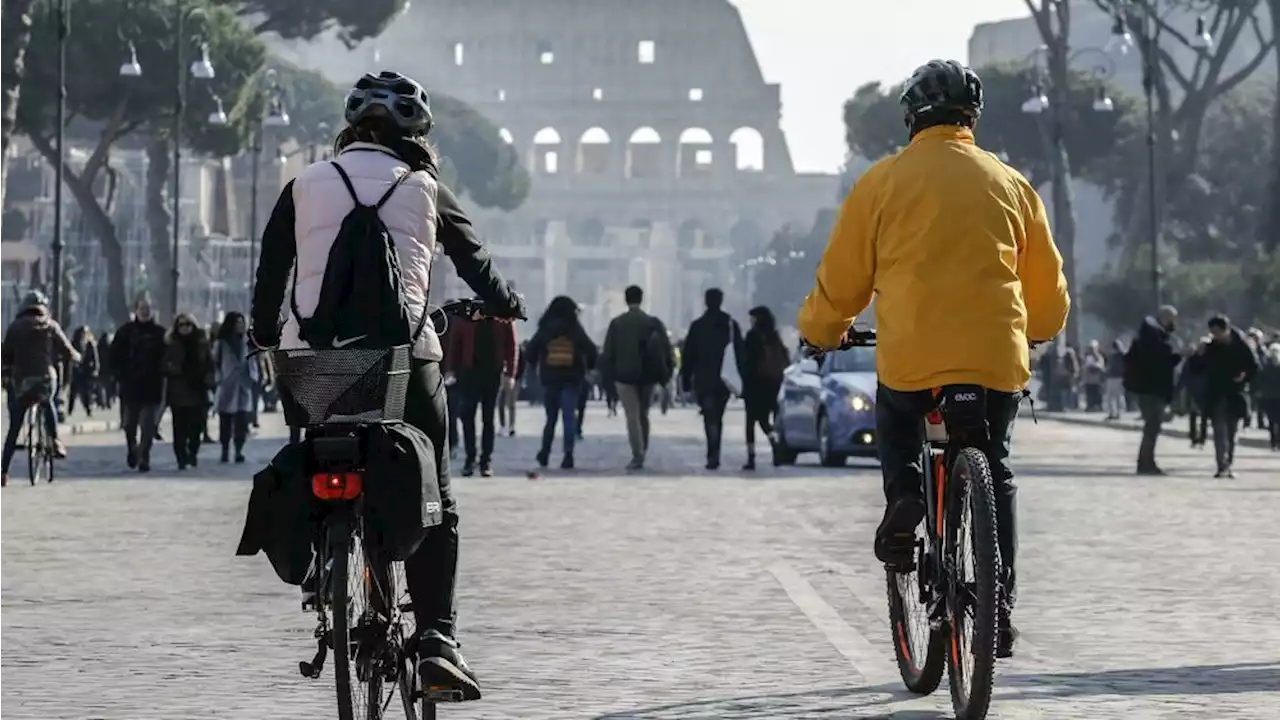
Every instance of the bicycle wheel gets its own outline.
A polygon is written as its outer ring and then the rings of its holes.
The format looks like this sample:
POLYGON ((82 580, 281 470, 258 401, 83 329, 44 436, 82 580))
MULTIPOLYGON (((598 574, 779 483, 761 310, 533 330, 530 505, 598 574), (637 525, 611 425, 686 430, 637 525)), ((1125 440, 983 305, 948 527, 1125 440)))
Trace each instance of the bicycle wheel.
POLYGON ((34 487, 44 476, 46 465, 45 454, 50 454, 44 426, 38 406, 28 408, 26 416, 27 426, 27 440, 26 445, 28 457, 28 464, 29 482, 34 487))
POLYGON ((368 572, 362 542, 345 523, 334 523, 330 528, 329 548, 331 565, 328 580, 332 618, 330 644, 334 654, 334 669, 339 720, 375 720, 381 716, 377 708, 370 714, 370 709, 379 707, 377 701, 371 701, 368 691, 366 668, 362 668, 359 646, 358 627, 366 609, 364 587, 368 581, 368 572))
POLYGON ((981 720, 986 717, 991 700, 996 647, 998 581, 1001 565, 998 543, 993 485, 989 465, 984 454, 975 448, 962 448, 951 462, 948 488, 946 525, 948 564, 952 574, 948 605, 950 636, 948 659, 948 674, 953 706, 957 720, 981 720))
MULTIPOLYGON (((933 693, 940 683, 944 667, 944 632, 931 627, 927 600, 935 591, 928 586, 935 574, 921 544, 917 557, 915 570, 909 573, 886 572, 890 625, 897 664, 904 684, 909 691, 923 695, 933 693)), ((923 522, 917 533, 918 540, 923 538, 924 532, 923 522)))

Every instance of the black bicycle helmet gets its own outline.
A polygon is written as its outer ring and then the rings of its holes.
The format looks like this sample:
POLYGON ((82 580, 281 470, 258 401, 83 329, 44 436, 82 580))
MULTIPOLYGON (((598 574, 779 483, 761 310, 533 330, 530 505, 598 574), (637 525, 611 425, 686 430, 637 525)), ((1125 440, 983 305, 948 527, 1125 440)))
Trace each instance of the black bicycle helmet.
POLYGON ((903 86, 900 101, 909 117, 937 110, 959 110, 975 119, 980 116, 984 105, 984 98, 981 80, 973 70, 953 60, 932 60, 915 70, 903 86))
POLYGON ((352 126, 365 118, 377 116, 386 117, 409 136, 421 136, 429 133, 433 125, 433 118, 428 94, 418 82, 397 72, 383 70, 376 75, 367 73, 360 78, 348 94, 345 105, 345 121, 352 126))

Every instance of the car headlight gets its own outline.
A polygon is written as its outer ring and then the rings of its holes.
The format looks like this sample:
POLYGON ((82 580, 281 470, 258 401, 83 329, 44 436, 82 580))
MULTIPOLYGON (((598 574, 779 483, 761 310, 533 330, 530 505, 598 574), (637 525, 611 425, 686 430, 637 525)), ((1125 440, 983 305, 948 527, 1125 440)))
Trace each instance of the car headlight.
POLYGON ((871 402, 864 396, 854 394, 849 399, 849 405, 852 410, 856 412, 860 412, 868 410, 871 408, 871 402))

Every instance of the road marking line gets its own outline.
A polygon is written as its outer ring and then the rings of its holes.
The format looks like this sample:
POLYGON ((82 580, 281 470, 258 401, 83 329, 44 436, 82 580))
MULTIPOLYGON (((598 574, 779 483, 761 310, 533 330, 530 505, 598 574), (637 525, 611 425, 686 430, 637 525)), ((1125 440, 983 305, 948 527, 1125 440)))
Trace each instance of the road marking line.
POLYGON ((779 561, 768 568, 795 605, 827 639, 833 647, 845 657, 869 685, 896 683, 900 681, 899 673, 885 659, 883 650, 876 648, 842 618, 836 610, 820 596, 810 583, 791 566, 779 561))

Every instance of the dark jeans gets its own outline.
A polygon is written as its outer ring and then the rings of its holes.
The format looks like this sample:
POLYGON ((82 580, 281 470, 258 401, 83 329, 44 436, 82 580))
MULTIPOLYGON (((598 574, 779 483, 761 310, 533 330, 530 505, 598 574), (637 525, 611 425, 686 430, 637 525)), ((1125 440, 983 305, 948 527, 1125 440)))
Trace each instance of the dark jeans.
POLYGON ((73 375, 69 387, 67 402, 67 415, 73 414, 77 398, 79 399, 88 416, 92 416, 94 407, 93 397, 95 388, 95 378, 89 376, 73 375))
POLYGON ((1138 406, 1143 421, 1142 436, 1140 443, 1137 465, 1139 470, 1148 470, 1156 467, 1155 458, 1155 451, 1157 440, 1160 434, 1164 420, 1164 415, 1168 402, 1162 397, 1154 395, 1138 395, 1138 406))
MULTIPOLYGON (((18 397, 13 393, 9 393, 8 400, 9 422, 3 446, 2 469, 2 474, 8 474, 16 448, 18 439, 25 427, 25 416, 29 403, 23 398, 18 397)), ((51 439, 57 440, 57 414, 52 398, 42 404, 44 411, 44 419, 47 433, 51 439)))
POLYGON ((151 451, 163 406, 159 404, 144 404, 133 401, 126 401, 122 399, 120 404, 122 425, 125 434, 128 453, 141 461, 149 464, 151 451))
POLYGON ((1264 397, 1259 400, 1260 407, 1268 422, 1270 441, 1270 445, 1272 449, 1280 449, 1280 397, 1264 397))
POLYGON ((704 431, 707 447, 707 465, 718 465, 720 461, 721 444, 723 432, 723 418, 730 396, 729 390, 722 385, 710 390, 697 392, 697 400, 703 420, 704 431))
POLYGON ((446 400, 448 412, 448 444, 450 452, 455 452, 460 442, 460 433, 459 429, 461 412, 461 392, 455 381, 454 385, 446 387, 446 400))
POLYGON ((407 584, 419 629, 432 629, 453 638, 456 615, 455 594, 459 542, 457 506, 450 487, 450 468, 447 448, 448 428, 448 403, 442 374, 436 362, 416 361, 409 380, 404 421, 421 430, 431 441, 434 451, 443 516, 442 523, 429 529, 418 549, 404 562, 407 584))
POLYGON ((248 430, 253 414, 249 412, 236 412, 234 413, 219 413, 219 440, 225 454, 233 441, 236 455, 241 456, 248 434, 248 430))
POLYGON ((585 396, 582 382, 571 382, 561 385, 545 386, 543 395, 546 418, 542 436, 541 455, 549 455, 555 435, 557 420, 563 418, 563 452, 566 457, 572 457, 578 432, 576 413, 579 399, 585 396))
POLYGON ((576 419, 575 432, 578 437, 582 437, 585 420, 585 413, 588 402, 591 398, 595 387, 590 382, 584 382, 580 384, 579 396, 576 401, 576 419))
POLYGON ((745 397, 746 423, 745 431, 748 454, 753 456, 756 435, 755 430, 757 423, 767 437, 773 433, 772 419, 777 410, 777 403, 776 398, 763 397, 745 397))
POLYGON ((194 464, 201 446, 204 426, 204 405, 186 407, 170 407, 172 420, 173 448, 176 459, 180 467, 194 464))
POLYGON ((1240 417, 1231 406, 1231 402, 1226 399, 1218 399, 1213 405, 1211 413, 1215 457, 1218 471, 1229 470, 1233 464, 1236 439, 1240 424, 1240 417))
POLYGON ((476 438, 476 411, 479 407, 481 414, 481 435, 479 461, 483 465, 488 465, 491 461, 494 447, 495 433, 494 424, 500 377, 496 374, 490 378, 460 378, 454 387, 459 394, 459 408, 466 459, 468 464, 474 463, 477 457, 476 438))
MULTIPOLYGON (((924 428, 922 419, 936 405, 931 391, 901 392, 879 385, 875 404, 879 456, 882 468, 884 493, 888 504, 907 496, 922 497, 924 428)), ((1010 460, 1012 430, 1019 408, 1020 394, 986 390, 986 413, 989 441, 982 449, 987 458, 991 469, 996 506, 998 539, 1005 576, 1004 580, 1008 603, 1012 606, 1016 597, 1016 578, 1015 565, 1017 550, 1016 486, 1010 460)))

